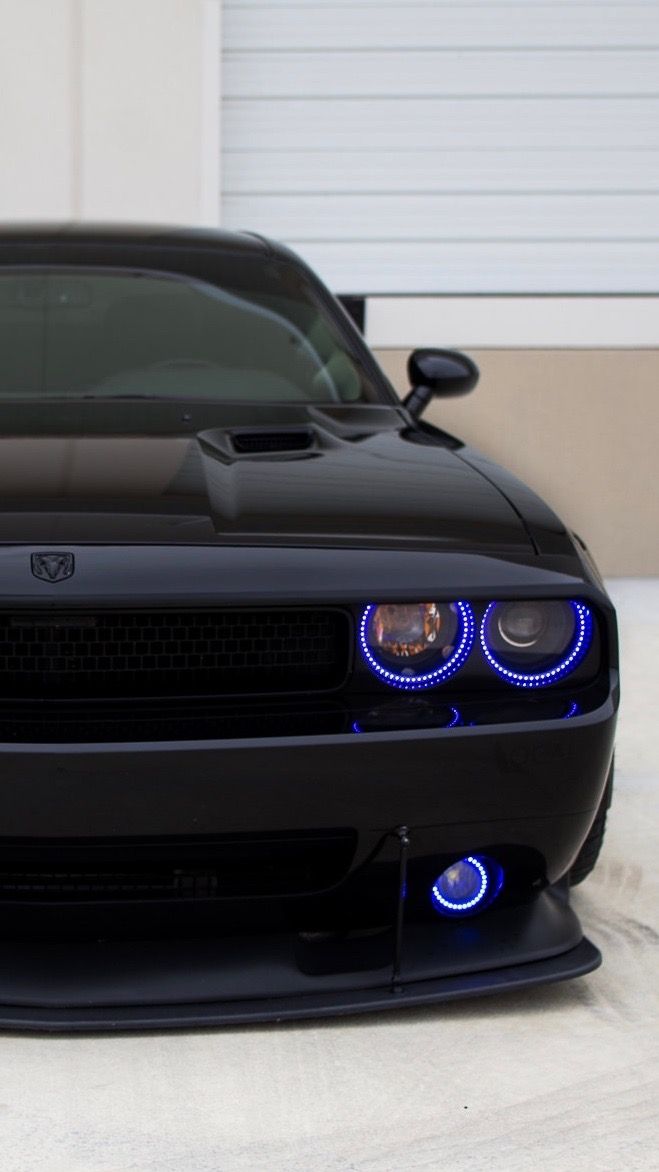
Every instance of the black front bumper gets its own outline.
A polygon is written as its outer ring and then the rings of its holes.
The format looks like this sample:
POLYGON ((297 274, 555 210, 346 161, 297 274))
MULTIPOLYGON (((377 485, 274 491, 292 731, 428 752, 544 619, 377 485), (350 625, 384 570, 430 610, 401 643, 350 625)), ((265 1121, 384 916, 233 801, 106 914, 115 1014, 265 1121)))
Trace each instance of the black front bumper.
POLYGON ((180 743, 4 746, 0 754, 3 857, 37 868, 61 856, 63 867, 96 852, 157 853, 202 841, 258 844, 258 835, 333 835, 343 844, 341 827, 355 838, 344 869, 324 890, 221 890, 201 899, 119 901, 53 897, 47 907, 6 897, 0 911, 0 1027, 46 1030, 178 1027, 323 1016, 430 1003, 576 977, 598 966, 601 955, 586 939, 560 885, 592 823, 604 789, 613 746, 615 706, 612 694, 598 710, 566 721, 384 733, 180 743), (481 851, 499 860, 508 874, 502 895, 490 909, 462 920, 443 919, 429 909, 429 881, 454 859, 481 851), (400 827, 409 827, 410 846, 403 861, 400 827))

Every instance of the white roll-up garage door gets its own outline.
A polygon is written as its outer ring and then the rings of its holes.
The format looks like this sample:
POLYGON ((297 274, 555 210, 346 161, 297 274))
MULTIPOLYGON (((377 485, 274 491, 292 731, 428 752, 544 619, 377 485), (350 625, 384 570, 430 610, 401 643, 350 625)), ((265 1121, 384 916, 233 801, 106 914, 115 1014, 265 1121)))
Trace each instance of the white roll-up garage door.
POLYGON ((401 3, 384 0, 223 0, 222 222, 226 227, 252 229, 286 241, 308 259, 336 291, 369 294, 426 293, 657 293, 659 274, 659 4, 633 3, 522 0, 518 2, 401 3))

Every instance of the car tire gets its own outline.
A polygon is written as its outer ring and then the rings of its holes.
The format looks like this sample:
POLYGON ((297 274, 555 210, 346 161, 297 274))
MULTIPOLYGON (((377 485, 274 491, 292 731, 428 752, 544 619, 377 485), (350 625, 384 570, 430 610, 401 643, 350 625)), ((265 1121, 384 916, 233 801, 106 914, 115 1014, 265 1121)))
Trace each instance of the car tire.
POLYGON ((605 832, 608 809, 611 803, 613 783, 614 766, 612 762, 603 796, 594 821, 587 837, 578 855, 569 872, 569 883, 571 887, 580 884, 590 875, 596 864, 602 848, 605 832))

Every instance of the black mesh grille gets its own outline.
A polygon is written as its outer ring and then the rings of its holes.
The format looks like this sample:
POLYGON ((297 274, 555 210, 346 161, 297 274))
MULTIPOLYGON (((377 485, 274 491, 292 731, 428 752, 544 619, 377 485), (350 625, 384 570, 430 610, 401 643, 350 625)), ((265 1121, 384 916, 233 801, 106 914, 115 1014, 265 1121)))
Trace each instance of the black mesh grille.
MULTIPOLYGON (((48 862, 35 866, 3 863, 0 869, 0 902, 46 903, 51 902, 220 899, 312 892, 330 887, 344 878, 354 854, 356 838, 353 830, 338 830, 274 837, 266 835, 174 847, 156 847, 138 843, 122 851, 132 857, 130 863, 111 860, 108 855, 122 853, 121 846, 110 849, 96 848, 103 861, 74 862, 66 846, 37 848, 40 855, 59 854, 59 866, 48 862)), ((20 848, 14 847, 12 852, 3 853, 20 854, 20 848)))
POLYGON ((170 611, 0 615, 0 694, 13 698, 69 699, 74 698, 238 695, 323 690, 338 686, 346 676, 350 644, 348 615, 339 610, 273 608, 193 612, 170 611))
POLYGON ((0 705, 0 743, 130 742, 296 736, 307 735, 324 736, 350 732, 352 720, 343 705, 332 695, 313 700, 298 696, 283 703, 270 697, 264 702, 252 697, 244 697, 235 703, 228 699, 170 701, 165 699, 135 704, 132 699, 117 702, 108 699, 101 704, 82 705, 75 700, 53 706, 30 700, 0 705))

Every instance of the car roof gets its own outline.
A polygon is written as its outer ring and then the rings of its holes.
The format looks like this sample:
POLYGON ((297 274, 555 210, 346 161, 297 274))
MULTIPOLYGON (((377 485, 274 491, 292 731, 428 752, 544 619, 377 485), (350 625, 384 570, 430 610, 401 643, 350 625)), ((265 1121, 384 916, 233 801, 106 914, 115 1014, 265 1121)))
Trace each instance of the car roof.
POLYGON ((255 253, 278 253, 289 255, 287 250, 255 234, 247 232, 231 232, 217 229, 158 224, 54 222, 0 222, 0 244, 53 244, 66 242, 96 245, 116 245, 185 248, 201 248, 216 251, 255 253))

